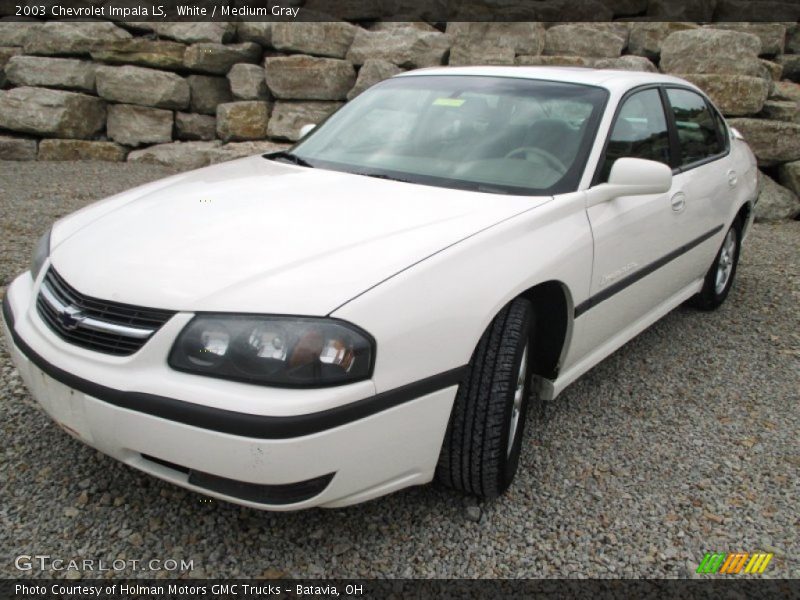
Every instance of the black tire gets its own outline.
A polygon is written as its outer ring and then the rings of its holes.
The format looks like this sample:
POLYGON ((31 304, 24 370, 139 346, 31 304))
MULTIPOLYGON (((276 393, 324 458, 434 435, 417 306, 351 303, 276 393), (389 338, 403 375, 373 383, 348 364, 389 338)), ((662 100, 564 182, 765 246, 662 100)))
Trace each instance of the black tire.
POLYGON ((691 305, 702 310, 709 311, 717 309, 726 299, 733 284, 738 264, 740 252, 742 228, 740 221, 736 219, 728 230, 714 261, 706 274, 702 290, 690 299, 691 305), (717 290, 717 275, 729 235, 731 235, 735 246, 734 246, 730 273, 723 288, 717 290))
POLYGON ((531 386, 530 367, 526 364, 526 374, 515 434, 509 451, 509 442, 515 394, 524 351, 528 345, 528 363, 531 355, 530 346, 534 317, 531 302, 519 297, 507 305, 494 319, 482 337, 471 358, 465 378, 458 389, 436 471, 436 479, 445 486, 483 498, 493 498, 503 493, 512 482, 518 466, 525 420, 530 400, 531 386))

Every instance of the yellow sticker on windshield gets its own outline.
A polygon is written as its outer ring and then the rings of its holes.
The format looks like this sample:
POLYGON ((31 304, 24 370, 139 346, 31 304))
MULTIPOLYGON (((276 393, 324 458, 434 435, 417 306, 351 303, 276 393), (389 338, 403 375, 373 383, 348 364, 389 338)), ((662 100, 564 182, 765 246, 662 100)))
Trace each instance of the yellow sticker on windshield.
POLYGON ((453 98, 438 98, 432 103, 437 106, 459 107, 465 103, 465 99, 453 98))

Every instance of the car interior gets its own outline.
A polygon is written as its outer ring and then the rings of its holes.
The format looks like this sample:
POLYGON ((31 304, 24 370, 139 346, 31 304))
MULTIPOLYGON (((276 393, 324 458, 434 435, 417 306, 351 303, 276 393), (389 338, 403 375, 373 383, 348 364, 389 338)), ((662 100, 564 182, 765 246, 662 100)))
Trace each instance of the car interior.
POLYGON ((391 90, 380 91, 380 86, 363 101, 357 124, 341 123, 337 131, 316 148, 316 158, 399 174, 407 174, 479 183, 478 191, 498 191, 497 186, 542 190, 550 189, 561 181, 576 163, 580 149, 586 147, 587 130, 592 116, 598 113, 596 98, 584 98, 578 93, 563 97, 556 93, 569 86, 560 86, 558 90, 545 89, 539 93, 499 93, 494 90, 391 90))

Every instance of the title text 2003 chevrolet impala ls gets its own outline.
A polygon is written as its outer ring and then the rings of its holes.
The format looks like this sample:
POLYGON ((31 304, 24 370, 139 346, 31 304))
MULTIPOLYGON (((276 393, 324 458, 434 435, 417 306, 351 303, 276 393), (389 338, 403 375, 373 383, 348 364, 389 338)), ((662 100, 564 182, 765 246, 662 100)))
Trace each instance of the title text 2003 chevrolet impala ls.
POLYGON ((10 284, 3 305, 6 332, 18 370, 46 412, 75 437, 127 464, 187 488, 249 506, 272 509, 343 506, 432 480, 481 497, 495 497, 508 487, 516 472, 529 397, 552 399, 581 374, 680 303, 690 299, 703 310, 718 307, 729 293, 756 194, 756 168, 752 151, 699 90, 681 79, 653 74, 573 69, 495 67, 435 69, 407 73, 378 84, 341 109, 289 151, 246 158, 161 180, 101 201, 57 222, 38 244, 30 269, 10 284))

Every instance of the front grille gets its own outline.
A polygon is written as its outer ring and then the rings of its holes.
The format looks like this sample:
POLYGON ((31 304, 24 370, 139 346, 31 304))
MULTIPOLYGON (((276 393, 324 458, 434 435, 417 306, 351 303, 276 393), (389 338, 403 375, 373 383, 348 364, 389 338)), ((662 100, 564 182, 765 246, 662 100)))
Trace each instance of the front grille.
POLYGON ((36 305, 39 315, 58 336, 72 344, 103 353, 121 356, 130 355, 139 350, 158 329, 175 314, 174 312, 142 307, 107 301, 85 296, 73 288, 51 267, 44 277, 36 305))

